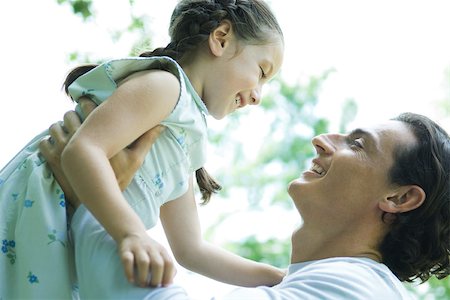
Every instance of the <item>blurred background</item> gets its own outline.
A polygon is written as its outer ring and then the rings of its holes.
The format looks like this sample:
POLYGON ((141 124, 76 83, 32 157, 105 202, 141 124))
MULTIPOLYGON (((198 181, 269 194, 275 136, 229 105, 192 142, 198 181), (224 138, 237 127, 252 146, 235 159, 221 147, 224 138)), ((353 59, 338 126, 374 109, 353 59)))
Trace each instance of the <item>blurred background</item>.
MULTIPOLYGON (((268 0, 284 31, 286 55, 281 72, 265 87, 263 105, 246 109, 219 122, 209 118, 210 146, 207 168, 223 184, 224 190, 206 206, 199 208, 205 239, 247 257, 285 268, 289 264, 290 234, 302 222, 286 192, 287 184, 307 168, 314 153, 310 141, 313 136, 328 131, 345 131, 360 124, 384 121, 406 110, 427 115, 450 131, 450 4, 445 0, 413 1, 400 0, 394 1, 328 0, 306 1, 268 0)), ((2 2, 0 13, 1 46, 0 51, 0 85, 2 93, 0 115, 1 137, 0 166, 4 165, 34 136, 62 117, 73 105, 60 89, 68 70, 81 63, 94 62, 137 54, 144 50, 166 45, 169 41, 168 28, 171 12, 178 1, 136 0, 17 0, 2 2)), ((207 299, 215 294, 222 294, 232 288, 179 268, 177 279, 197 299, 207 299)), ((408 288, 418 299, 450 299, 450 279, 440 281, 433 279, 422 285, 408 284, 408 288)), ((165 240, 159 226, 150 232, 165 240)))

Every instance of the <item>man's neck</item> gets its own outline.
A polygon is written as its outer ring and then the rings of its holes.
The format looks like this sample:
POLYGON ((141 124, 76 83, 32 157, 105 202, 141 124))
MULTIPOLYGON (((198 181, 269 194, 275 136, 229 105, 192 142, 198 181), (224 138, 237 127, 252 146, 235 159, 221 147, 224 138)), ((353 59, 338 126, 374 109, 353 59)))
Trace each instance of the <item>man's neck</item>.
POLYGON ((328 234, 322 230, 314 230, 304 226, 294 232, 292 236, 292 248, 291 263, 296 263, 321 259, 335 257, 365 257, 370 258, 376 261, 381 261, 381 254, 378 250, 379 238, 369 234, 353 230, 347 233, 343 232, 338 234, 328 234))

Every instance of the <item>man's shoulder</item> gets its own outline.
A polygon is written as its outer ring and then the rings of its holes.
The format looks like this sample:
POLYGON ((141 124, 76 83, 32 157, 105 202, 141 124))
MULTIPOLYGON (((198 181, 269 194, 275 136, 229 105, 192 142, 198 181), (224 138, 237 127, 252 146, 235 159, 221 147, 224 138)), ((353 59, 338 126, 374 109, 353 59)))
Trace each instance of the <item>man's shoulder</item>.
POLYGON ((367 258, 343 257, 334 257, 332 258, 328 258, 290 265, 289 269, 291 274, 295 272, 300 271, 304 272, 312 270, 320 270, 326 272, 330 271, 330 269, 339 269, 343 271, 350 269, 353 271, 362 271, 373 270, 381 273, 392 274, 392 272, 383 264, 367 258))
POLYGON ((409 299, 402 296, 407 294, 406 290, 401 283, 389 269, 385 265, 366 258, 362 258, 340 257, 341 258, 332 258, 291 265, 289 269, 289 273, 280 286, 281 289, 286 288, 306 289, 313 293, 323 296, 329 297, 333 296, 339 299, 373 299, 375 295, 377 299, 396 296, 396 299, 409 299))

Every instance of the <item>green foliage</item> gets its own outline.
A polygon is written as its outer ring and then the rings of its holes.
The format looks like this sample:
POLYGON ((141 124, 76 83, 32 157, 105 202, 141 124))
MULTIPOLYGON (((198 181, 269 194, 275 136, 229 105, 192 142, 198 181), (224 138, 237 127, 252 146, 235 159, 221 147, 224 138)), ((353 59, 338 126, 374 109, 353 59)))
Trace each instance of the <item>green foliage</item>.
MULTIPOLYGON (((117 43, 127 35, 133 35, 134 43, 130 47, 129 56, 138 56, 141 52, 151 50, 152 41, 149 27, 151 23, 148 17, 133 10, 134 0, 128 0, 129 8, 128 13, 120 17, 124 18, 128 17, 130 21, 126 27, 115 30, 110 30, 109 28, 105 28, 105 34, 109 34, 111 39, 115 43, 117 43)), ((84 22, 91 22, 97 17, 97 13, 95 9, 95 1, 91 0, 55 0, 60 5, 68 5, 71 7, 74 14, 81 17, 84 22)), ((68 55, 68 62, 90 63, 95 61, 90 54, 74 51, 68 55)), ((102 23, 97 25, 102 27, 102 23)))
POLYGON ((437 278, 433 277, 434 278, 430 279, 428 283, 430 288, 429 293, 434 295, 435 299, 438 300, 443 300, 450 299, 450 278, 448 277, 439 281, 437 278))
POLYGON ((72 62, 89 63, 99 63, 99 61, 96 62, 95 59, 92 58, 90 54, 86 53, 83 53, 76 51, 69 53, 67 58, 68 60, 68 62, 72 62))
POLYGON ((72 10, 74 14, 82 17, 85 22, 87 20, 94 16, 94 14, 92 10, 92 0, 56 0, 58 4, 69 4, 72 8, 72 10))
POLYGON ((444 85, 444 89, 446 90, 446 96, 443 100, 439 101, 438 105, 445 116, 450 116, 450 67, 448 67, 446 71, 446 81, 444 85))
MULTIPOLYGON (((232 153, 231 157, 227 157, 233 167, 220 170, 215 174, 224 187, 224 192, 219 195, 225 199, 232 198, 231 192, 237 188, 247 191, 247 199, 249 206, 248 210, 262 210, 277 206, 290 210, 294 209, 286 190, 288 183, 299 176, 301 172, 309 167, 309 162, 315 155, 315 150, 310 141, 314 136, 328 131, 329 121, 319 116, 316 107, 318 103, 320 89, 332 70, 328 70, 318 77, 311 77, 307 83, 290 85, 279 78, 274 79, 269 85, 270 92, 266 95, 259 107, 246 111, 230 115, 226 126, 217 131, 211 130, 210 140, 214 145, 212 150, 218 152, 220 156, 226 157, 227 153, 232 153), (239 136, 243 134, 242 129, 247 124, 255 124, 263 142, 259 144, 250 144, 245 136, 239 140, 239 136)), ((289 263, 290 241, 271 237, 265 240, 258 240, 256 236, 252 235, 241 241, 226 243, 226 247, 242 256, 259 261, 263 261, 281 267, 285 266, 289 263)), ((356 104, 349 99, 343 109, 341 120, 341 126, 345 131, 345 125, 351 121, 356 113, 356 104)), ((227 213, 223 213, 222 219, 227 219, 227 213)))
POLYGON ((260 107, 231 115, 226 127, 218 131, 211 131, 211 142, 215 144, 216 150, 234 154, 231 158, 232 169, 225 170, 216 174, 225 187, 241 187, 248 190, 249 197, 248 201, 251 206, 257 207, 262 204, 281 205, 290 209, 292 205, 285 188, 289 182, 298 176, 301 171, 307 168, 310 159, 314 156, 315 151, 311 143, 312 136, 328 131, 328 120, 317 116, 315 109, 318 101, 318 93, 323 82, 331 72, 327 71, 320 77, 311 79, 306 85, 289 85, 279 78, 273 80, 270 87, 272 91, 264 98, 260 107), (262 145, 250 144, 237 140, 243 123, 258 123, 258 131, 265 132, 262 136, 262 145), (256 154, 247 155, 249 147, 257 149, 256 154))
MULTIPOLYGON (((423 300, 445 300, 450 299, 450 277, 439 280, 435 277, 432 277, 431 279, 419 286, 413 284, 409 284, 408 287, 417 295, 418 299, 423 300)), ((450 117, 450 66, 446 71, 444 87, 446 94, 443 100, 439 101, 437 105, 442 116, 450 117)))
POLYGON ((340 124, 340 132, 346 132, 347 126, 348 124, 354 120, 357 113, 357 105, 354 99, 347 99, 344 104, 343 109, 343 111, 340 124))
POLYGON ((450 299, 450 278, 448 277, 439 281, 436 277, 432 277, 431 279, 424 283, 420 285, 414 284, 416 283, 411 283, 406 285, 408 289, 414 293, 418 300, 445 300, 450 299))
MULTIPOLYGON (((287 184, 304 170, 315 153, 310 141, 313 136, 328 131, 329 121, 319 116, 316 107, 321 86, 328 76, 334 70, 330 70, 318 77, 311 77, 306 85, 290 85, 278 78, 270 83, 271 91, 258 108, 252 108, 251 112, 242 112, 230 115, 226 126, 219 131, 211 131, 210 140, 213 145, 212 149, 225 157, 231 156, 228 163, 233 167, 218 171, 216 175, 225 188, 220 198, 229 197, 229 190, 242 189, 247 191, 249 210, 260 209, 275 205, 288 209, 294 209, 286 191, 287 184), (258 124, 258 130, 263 131, 261 144, 253 145, 237 138, 245 124, 258 124)), ((260 240, 252 234, 241 241, 225 243, 226 247, 245 257, 283 267, 288 264, 290 249, 290 241, 274 238, 260 240)), ((135 42, 130 52, 132 56, 150 48, 151 40, 148 19, 133 12, 134 0, 129 0, 130 23, 127 27, 109 33, 113 41, 117 42, 126 34, 136 34, 135 42)), ((433 278, 418 288, 412 285, 407 286, 422 299, 450 299, 450 277, 440 281, 433 278)), ((91 21, 97 17, 93 6, 94 0, 55 0, 59 5, 70 5, 74 14, 81 17, 84 22, 91 21)), ((348 98, 341 112, 340 131, 344 133, 357 112, 356 102, 348 98)), ((217 218, 215 225, 206 230, 206 237, 212 237, 222 222, 226 220, 230 213, 224 213, 217 218)), ((72 51, 69 55, 69 61, 88 62, 93 61, 89 55, 72 51)), ((446 115, 450 115, 450 97, 447 97, 440 105, 446 115)), ((450 68, 447 75, 450 83, 450 68)))
POLYGON ((289 263, 290 253, 290 241, 286 240, 281 240, 272 238, 264 241, 260 241, 254 236, 250 236, 244 240, 237 243, 228 243, 224 246, 233 252, 239 255, 253 260, 270 264, 277 267, 282 268, 286 267, 289 263))

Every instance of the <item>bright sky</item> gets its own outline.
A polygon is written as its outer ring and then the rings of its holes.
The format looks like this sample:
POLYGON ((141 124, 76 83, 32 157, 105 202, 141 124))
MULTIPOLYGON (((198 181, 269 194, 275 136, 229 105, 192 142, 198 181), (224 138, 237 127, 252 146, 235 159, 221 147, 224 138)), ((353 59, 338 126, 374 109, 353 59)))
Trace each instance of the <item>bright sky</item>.
MULTIPOLYGON (((424 113, 445 123, 446 128, 450 128, 448 119, 444 121, 432 103, 448 97, 450 86, 448 81, 445 91, 445 70, 450 68, 450 19, 448 15, 450 3, 444 0, 416 1, 401 0, 393 1, 328 0, 306 1, 272 0, 271 3, 285 33, 286 53, 282 74, 285 79, 290 81, 305 80, 312 75, 318 75, 330 68, 336 69, 323 86, 317 113, 332 119, 339 119, 340 104, 347 98, 353 98, 359 103, 359 121, 377 121, 386 119, 406 110, 424 113)), ((91 53, 94 58, 119 57, 126 54, 132 42, 112 43, 106 31, 125 26, 128 14, 126 0, 96 0, 99 20, 95 24, 85 25, 65 7, 58 6, 55 0, 36 1, 30 0, 4 1, 0 14, 0 29, 3 45, 0 49, 0 82, 2 93, 0 116, 0 126, 3 140, 0 155, 0 165, 4 165, 33 136, 61 117, 71 104, 61 92, 60 87, 65 74, 72 66, 67 63, 67 54, 75 50, 91 53)), ((170 15, 176 0, 149 1, 138 1, 138 10, 151 18, 155 45, 164 45, 168 42, 167 29, 170 15)))
MULTIPOLYGON (((390 118, 403 111, 411 111, 425 114, 439 121, 450 131, 450 119, 444 117, 434 108, 437 101, 450 98, 450 79, 444 75, 450 72, 450 20, 448 16, 450 5, 449 1, 383 0, 374 1, 352 0, 319 0, 315 1, 297 0, 273 0, 271 3, 285 33, 286 54, 281 76, 290 82, 305 81, 310 75, 318 75, 330 68, 336 69, 323 86, 317 113, 333 120, 337 120, 342 102, 348 98, 355 98, 359 107, 358 122, 375 122, 390 118)), ((6 164, 31 138, 54 122, 61 119, 64 112, 73 106, 60 88, 66 73, 72 66, 68 64, 67 55, 75 50, 91 53, 94 58, 112 58, 126 55, 132 42, 111 43, 107 30, 126 27, 128 21, 121 16, 128 17, 126 0, 96 0, 99 19, 93 24, 84 24, 70 12, 69 8, 57 5, 55 0, 19 0, 3 2, 0 12, 0 34, 2 38, 0 52, 0 85, 2 93, 0 111, 0 125, 2 137, 0 156, 0 166, 6 164)), ((137 1, 138 11, 150 17, 153 30, 154 46, 162 46, 168 42, 167 28, 171 12, 177 1, 172 0, 137 1)))

